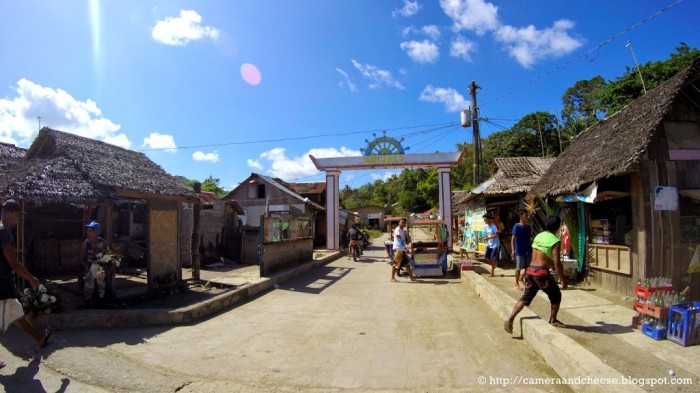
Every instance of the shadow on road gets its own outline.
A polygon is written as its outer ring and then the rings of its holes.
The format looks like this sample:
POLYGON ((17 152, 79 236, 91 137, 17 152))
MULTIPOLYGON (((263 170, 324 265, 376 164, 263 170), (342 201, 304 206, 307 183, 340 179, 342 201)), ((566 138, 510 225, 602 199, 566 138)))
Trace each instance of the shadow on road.
POLYGON ((324 266, 315 269, 304 275, 289 281, 284 284, 279 286, 278 289, 314 294, 319 294, 324 290, 340 280, 350 272, 353 268, 324 266))

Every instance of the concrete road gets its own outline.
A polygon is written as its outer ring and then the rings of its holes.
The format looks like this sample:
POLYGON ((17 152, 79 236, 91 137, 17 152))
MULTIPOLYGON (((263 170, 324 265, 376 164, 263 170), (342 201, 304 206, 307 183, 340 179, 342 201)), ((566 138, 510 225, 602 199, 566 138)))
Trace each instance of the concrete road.
POLYGON ((353 262, 345 257, 287 283, 235 308, 190 326, 129 329, 56 331, 50 346, 37 353, 32 349, 28 338, 14 327, 1 339, 0 358, 8 360, 8 366, 0 372, 0 378, 6 391, 69 391, 228 392, 427 391, 446 392, 491 390, 569 392, 569 386, 539 383, 534 379, 558 377, 525 343, 503 332, 502 321, 458 276, 427 278, 414 282, 402 277, 400 283, 390 283, 390 267, 383 248, 383 240, 376 240, 359 262, 353 262), (503 387, 518 378, 518 386, 503 387), (41 365, 30 357, 41 355, 41 365), (26 390, 27 385, 44 390, 26 390), (31 363, 33 372, 23 371, 31 363))

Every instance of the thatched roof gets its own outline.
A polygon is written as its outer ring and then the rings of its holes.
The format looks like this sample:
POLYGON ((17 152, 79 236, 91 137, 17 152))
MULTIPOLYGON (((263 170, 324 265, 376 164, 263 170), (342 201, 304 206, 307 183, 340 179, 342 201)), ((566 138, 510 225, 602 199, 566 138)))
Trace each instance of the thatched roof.
POLYGON ((120 192, 127 191, 165 196, 194 197, 193 191, 166 172, 143 154, 98 141, 44 127, 30 147, 20 164, 0 181, 0 193, 28 200, 79 203, 104 199, 115 199, 120 192))
POLYGON ((64 157, 54 157, 50 158, 40 158, 24 161, 8 174, 0 179, 0 185, 3 195, 27 201, 58 202, 87 203, 98 200, 115 199, 116 195, 111 189, 94 184, 88 180, 72 160, 64 157))
POLYGON ((576 191, 582 186, 597 180, 624 174, 640 161, 654 133, 662 124, 663 119, 669 112, 679 94, 697 96, 697 91, 700 87, 698 80, 700 76, 700 62, 696 62, 693 66, 681 71, 646 94, 632 102, 615 114, 592 126, 578 136, 551 166, 548 172, 532 189, 532 193, 540 195, 553 195, 576 191))
POLYGON ((460 199, 455 201, 455 205, 461 205, 479 196, 492 197, 511 195, 529 192, 531 187, 538 182, 556 158, 527 157, 508 157, 506 158, 496 158, 494 161, 498 168, 497 172, 490 178, 466 194, 461 195, 460 199))
POLYGON ((4 173, 6 171, 11 169, 20 163, 26 152, 26 150, 18 147, 14 145, 4 143, 0 143, 0 173, 4 173))

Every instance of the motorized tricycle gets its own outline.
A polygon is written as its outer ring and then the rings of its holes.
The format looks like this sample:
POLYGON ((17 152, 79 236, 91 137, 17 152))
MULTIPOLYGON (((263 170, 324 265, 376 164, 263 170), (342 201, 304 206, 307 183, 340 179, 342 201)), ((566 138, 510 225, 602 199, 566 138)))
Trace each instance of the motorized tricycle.
POLYGON ((412 220, 408 224, 408 230, 411 241, 410 245, 411 267, 414 275, 419 277, 434 276, 443 276, 453 268, 452 262, 447 259, 449 233, 445 223, 441 220, 430 218, 426 219, 421 218, 412 220))

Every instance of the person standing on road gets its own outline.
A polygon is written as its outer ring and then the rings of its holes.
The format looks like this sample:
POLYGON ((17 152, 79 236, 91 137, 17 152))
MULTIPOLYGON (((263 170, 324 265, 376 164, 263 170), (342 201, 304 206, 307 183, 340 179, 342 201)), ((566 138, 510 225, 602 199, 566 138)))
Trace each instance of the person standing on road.
POLYGON ((407 243, 407 237, 404 229, 406 225, 406 218, 401 218, 398 226, 394 231, 393 235, 394 239, 393 243, 394 257, 394 262, 392 266, 391 281, 394 282, 399 282, 395 277, 398 270, 405 267, 407 271, 411 281, 415 281, 416 279, 412 272, 410 265, 410 260, 408 256, 407 243))
POLYGON ((562 264, 560 260, 560 239, 555 235, 561 225, 561 220, 556 214, 546 218, 546 230, 535 237, 532 245, 533 253, 531 265, 525 271, 525 289, 521 298, 515 305, 509 317, 504 323, 505 332, 512 333, 514 320, 517 315, 525 306, 529 306, 540 289, 548 295, 551 306, 549 323, 556 327, 566 327, 557 318, 562 296, 560 289, 550 272, 551 267, 555 268, 563 289, 568 288, 564 277, 562 264))
POLYGON ((532 256, 532 246, 531 248, 532 234, 531 228, 528 222, 528 217, 526 209, 519 209, 519 222, 515 224, 512 230, 511 244, 512 256, 516 263, 515 276, 515 287, 517 290, 521 290, 520 282, 521 274, 520 276, 521 269, 526 269, 530 264, 532 256))
MULTIPOLYGON (((30 273, 26 269, 17 259, 14 236, 12 231, 17 225, 19 213, 21 209, 18 203, 12 199, 8 199, 2 205, 0 233, 0 246, 2 250, 0 254, 0 331, 4 334, 10 325, 15 322, 38 343, 39 347, 44 347, 48 342, 51 332, 51 327, 47 328, 43 333, 34 328, 30 322, 25 317, 23 308, 17 297, 17 290, 15 283, 14 274, 28 281, 35 290, 41 286, 39 280, 30 273)), ((4 363, 0 362, 0 368, 5 367, 4 363)))
POLYGON ((487 241, 487 245, 485 253, 485 258, 491 265, 491 272, 490 277, 495 277, 495 269, 499 256, 500 248, 499 231, 497 226, 493 221, 493 216, 488 213, 481 217, 483 217, 486 226, 485 230, 487 235, 482 239, 487 241))

